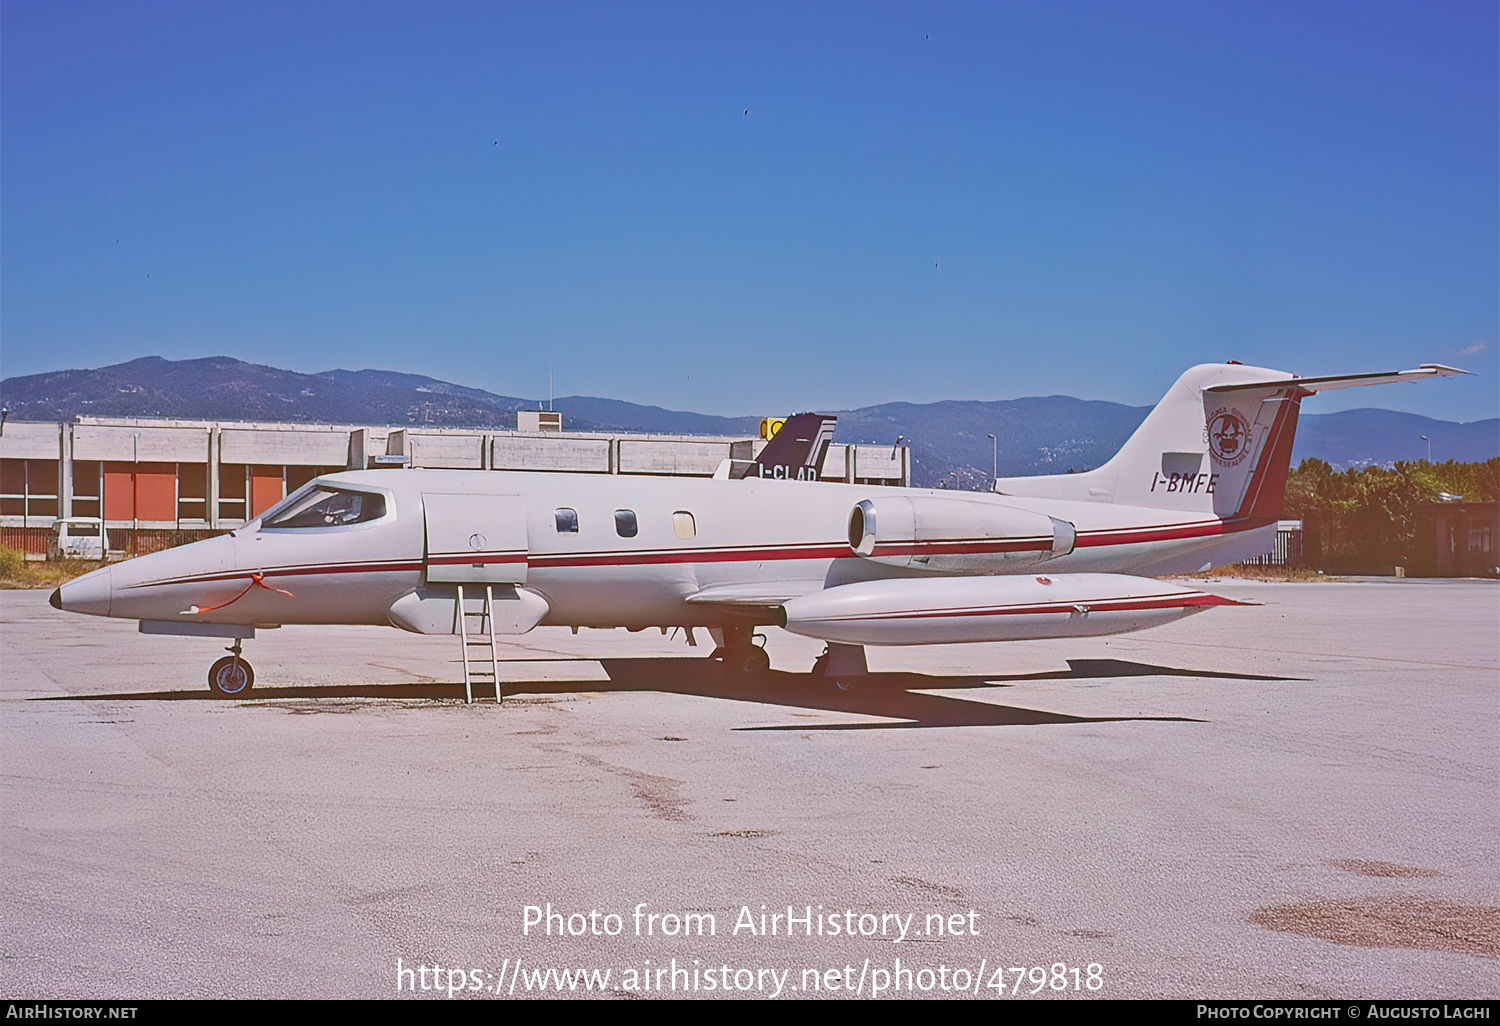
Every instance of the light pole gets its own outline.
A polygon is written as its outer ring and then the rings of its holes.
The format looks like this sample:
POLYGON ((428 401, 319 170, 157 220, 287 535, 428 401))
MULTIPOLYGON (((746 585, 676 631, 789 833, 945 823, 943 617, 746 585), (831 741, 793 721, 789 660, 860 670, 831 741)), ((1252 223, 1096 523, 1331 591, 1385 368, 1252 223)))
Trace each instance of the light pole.
POLYGON ((995 434, 991 433, 987 435, 992 441, 992 482, 998 479, 998 444, 995 434))
POLYGON ((1432 463, 1431 446, 1431 440, 1429 436, 1423 435, 1418 436, 1427 443, 1427 462, 1432 463))

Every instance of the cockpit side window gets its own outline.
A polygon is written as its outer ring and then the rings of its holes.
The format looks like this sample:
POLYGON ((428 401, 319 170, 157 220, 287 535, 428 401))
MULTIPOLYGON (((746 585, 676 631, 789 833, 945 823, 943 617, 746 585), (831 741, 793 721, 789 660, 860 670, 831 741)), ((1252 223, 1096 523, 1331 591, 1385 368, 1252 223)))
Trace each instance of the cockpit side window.
POLYGON ((330 489, 326 487, 314 487, 296 501, 271 511, 262 519, 262 528, 286 529, 295 528, 317 528, 352 525, 376 520, 385 515, 385 498, 378 494, 330 489))
POLYGON ((300 506, 303 499, 321 486, 314 482, 307 482, 261 513, 259 519, 264 523, 269 520, 278 518, 286 511, 294 506, 300 506))

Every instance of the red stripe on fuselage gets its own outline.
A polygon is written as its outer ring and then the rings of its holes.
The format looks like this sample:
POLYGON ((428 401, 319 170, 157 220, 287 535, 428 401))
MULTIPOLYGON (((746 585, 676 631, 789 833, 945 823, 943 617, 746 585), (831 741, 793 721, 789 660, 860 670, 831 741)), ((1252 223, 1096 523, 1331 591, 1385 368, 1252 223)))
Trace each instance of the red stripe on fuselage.
MULTIPOLYGON (((667 565, 694 563, 754 562, 858 558, 845 542, 816 542, 745 548, 672 550, 602 551, 583 553, 535 553, 524 559, 534 569, 552 569, 615 566, 667 565)), ((1259 518, 1248 518, 1237 521, 1211 521, 1137 528, 1120 528, 1078 532, 1075 549, 1210 537, 1264 527, 1276 521, 1259 518)), ((418 560, 318 564, 235 570, 184 576, 129 585, 126 590, 146 587, 243 580, 258 572, 267 577, 403 572, 420 571, 426 564, 418 560)), ((441 556, 432 561, 440 566, 479 562, 522 563, 520 554, 507 554, 503 557, 441 556)), ((957 551, 1010 551, 1002 548, 985 549, 963 548, 957 551)), ((924 546, 916 551, 930 553, 945 550, 924 546)))
POLYGON ((598 552, 574 554, 564 553, 533 554, 530 558, 530 566, 541 569, 604 566, 801 560, 851 558, 855 555, 846 543, 801 543, 787 546, 746 549, 671 550, 650 550, 634 552, 598 552))
POLYGON ((527 563, 527 553, 522 550, 502 553, 466 553, 430 555, 427 560, 428 565, 448 566, 453 565, 482 565, 527 563))
POLYGON ((421 571, 424 565, 419 561, 377 561, 364 563, 330 564, 295 566, 264 569, 246 569, 172 578, 127 585, 125 590, 149 587, 196 583, 209 583, 249 579, 257 573, 265 577, 282 577, 341 574, 421 571))
POLYGON ((1133 544, 1212 537, 1258 529, 1276 523, 1276 519, 1256 517, 1242 518, 1140 528, 1123 528, 1084 532, 1080 531, 1075 541, 1075 548, 1133 544))

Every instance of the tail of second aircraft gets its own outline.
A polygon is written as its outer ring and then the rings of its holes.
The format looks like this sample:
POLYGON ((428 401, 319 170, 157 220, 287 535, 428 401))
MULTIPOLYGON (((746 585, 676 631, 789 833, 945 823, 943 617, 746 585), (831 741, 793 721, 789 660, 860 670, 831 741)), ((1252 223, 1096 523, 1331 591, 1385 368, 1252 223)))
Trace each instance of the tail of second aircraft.
POLYGON ((836 416, 811 413, 801 413, 788 417, 754 461, 732 461, 726 475, 732 478, 758 477, 797 480, 817 480, 821 478, 823 467, 837 421, 836 416))
POLYGON ((1318 391, 1467 373, 1444 365, 1426 364, 1411 370, 1302 379, 1286 372, 1234 364, 1203 364, 1187 370, 1113 458, 1097 470, 1074 475, 998 479, 994 489, 1002 494, 1112 503, 1212 515, 1228 520, 1272 521, 1280 517, 1301 399, 1318 391))

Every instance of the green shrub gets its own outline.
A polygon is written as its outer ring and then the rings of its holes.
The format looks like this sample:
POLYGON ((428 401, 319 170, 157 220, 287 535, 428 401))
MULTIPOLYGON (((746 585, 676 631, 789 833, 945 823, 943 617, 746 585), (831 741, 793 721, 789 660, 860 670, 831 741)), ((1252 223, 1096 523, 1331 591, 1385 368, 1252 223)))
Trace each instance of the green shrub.
POLYGON ((25 554, 20 550, 5 547, 0 549, 0 577, 14 578, 22 575, 26 568, 25 554))

